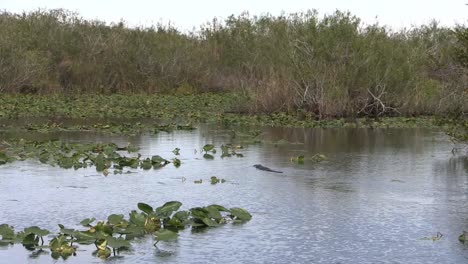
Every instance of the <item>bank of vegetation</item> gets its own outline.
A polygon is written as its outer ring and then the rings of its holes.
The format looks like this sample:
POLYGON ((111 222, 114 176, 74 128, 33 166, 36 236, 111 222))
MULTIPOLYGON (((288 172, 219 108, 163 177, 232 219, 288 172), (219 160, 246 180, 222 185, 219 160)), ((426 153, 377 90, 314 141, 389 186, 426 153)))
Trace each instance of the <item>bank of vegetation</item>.
POLYGON ((83 19, 77 14, 64 10, 37 11, 23 14, 0 13, 0 93, 28 93, 42 95, 54 93, 77 94, 127 94, 229 92, 242 95, 239 105, 230 111, 257 113, 291 112, 303 114, 316 119, 340 117, 408 115, 432 115, 466 111, 467 92, 466 45, 463 49, 464 29, 460 26, 457 30, 439 26, 435 23, 414 28, 395 31, 377 24, 365 25, 356 16, 338 11, 323 17, 314 11, 278 16, 250 16, 246 14, 230 17, 223 21, 214 20, 189 33, 183 33, 170 26, 157 25, 153 27, 129 28, 123 23, 108 25, 101 21, 83 19))

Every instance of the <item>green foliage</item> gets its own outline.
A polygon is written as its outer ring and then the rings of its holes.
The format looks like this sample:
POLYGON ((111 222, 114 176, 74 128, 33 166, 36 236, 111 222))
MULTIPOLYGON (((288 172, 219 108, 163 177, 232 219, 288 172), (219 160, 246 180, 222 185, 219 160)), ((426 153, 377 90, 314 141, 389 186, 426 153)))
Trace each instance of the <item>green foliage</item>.
MULTIPOLYGON (((454 32, 433 23, 408 30, 393 31, 380 25, 363 25, 359 19, 349 13, 337 11, 333 14, 320 17, 316 11, 276 16, 266 15, 252 17, 247 14, 229 17, 223 22, 215 20, 190 33, 182 33, 170 26, 158 25, 146 28, 129 28, 123 23, 108 25, 100 21, 86 21, 77 14, 64 10, 37 11, 19 15, 0 12, 0 92, 40 94, 59 93, 73 94, 88 93, 176 93, 182 97, 205 91, 236 91, 249 100, 239 100, 232 111, 261 113, 286 112, 303 113, 306 118, 321 119, 326 117, 368 115, 372 116, 445 112, 456 105, 440 101, 456 99, 464 89, 464 73, 454 66, 452 55, 455 48, 455 34, 459 40, 457 56, 460 62, 466 61, 466 29, 461 27, 454 32)), ((103 98, 96 96, 102 106, 96 113, 113 115, 112 110, 103 98)), ((143 99, 137 103, 127 105, 127 109, 142 105, 151 106, 152 101, 143 99)))
POLYGON ((114 255, 122 249, 127 249, 131 247, 131 241, 138 237, 153 235, 156 239, 155 247, 159 241, 169 241, 178 238, 178 231, 190 226, 194 228, 215 227, 228 222, 245 222, 251 220, 251 215, 245 209, 237 208, 226 209, 225 207, 216 204, 205 207, 199 207, 193 208, 188 211, 179 210, 183 203, 176 201, 170 201, 155 209, 146 203, 138 203, 138 208, 143 212, 131 211, 128 218, 120 214, 112 214, 107 217, 107 221, 98 221, 95 225, 91 225, 96 218, 86 218, 79 223, 88 229, 83 231, 66 228, 59 223, 60 231, 50 239, 49 246, 43 246, 43 237, 51 233, 36 226, 25 228, 23 232, 15 233, 14 228, 5 224, 0 225, 0 246, 16 243, 20 243, 30 250, 49 248, 52 252, 51 256, 56 259, 60 257, 64 259, 72 255, 76 255, 77 247, 73 245, 74 242, 84 245, 94 244, 96 248, 95 256, 105 259, 113 253, 114 255))
POLYGON ((468 28, 460 26, 455 29, 455 34, 456 36, 458 41, 458 45, 455 50, 455 55, 458 61, 463 67, 468 68, 468 28))

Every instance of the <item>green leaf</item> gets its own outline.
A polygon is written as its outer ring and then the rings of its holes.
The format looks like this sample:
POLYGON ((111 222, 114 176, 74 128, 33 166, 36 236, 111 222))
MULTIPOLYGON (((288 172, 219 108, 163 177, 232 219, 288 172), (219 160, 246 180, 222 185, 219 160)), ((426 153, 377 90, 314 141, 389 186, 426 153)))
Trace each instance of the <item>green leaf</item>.
POLYGON ((85 245, 93 244, 95 242, 96 238, 95 234, 91 233, 87 231, 86 232, 80 231, 75 231, 73 234, 73 235, 76 239, 77 243, 85 245))
POLYGON ((221 214, 218 209, 214 206, 210 206, 206 207, 206 209, 208 212, 208 217, 215 219, 217 221, 221 220, 223 218, 221 214))
POLYGON ((206 217, 208 218, 203 218, 201 219, 204 224, 209 227, 217 227, 219 224, 215 221, 210 218, 206 217))
POLYGON ((108 243, 107 244, 108 246, 115 249, 124 248, 128 248, 131 246, 130 242, 121 237, 119 238, 112 237, 108 237, 107 240, 108 243))
POLYGON ((95 218, 87 218, 83 220, 79 223, 82 225, 86 227, 87 227, 93 222, 97 219, 95 218))
POLYGON ((147 214, 149 214, 153 213, 153 209, 150 205, 143 203, 138 203, 137 205, 139 209, 147 214))
POLYGON ((207 153, 202 156, 206 159, 212 160, 213 158, 214 160, 214 156, 210 154, 208 154, 207 153))
POLYGON ((154 155, 156 156, 152 156, 151 160, 154 167, 161 167, 166 165, 170 162, 169 161, 165 159, 158 155, 154 155))
POLYGON ((207 144, 203 147, 203 151, 207 152, 212 151, 214 150, 215 146, 211 144, 207 144))
POLYGON ((252 216, 247 210, 240 208, 231 208, 230 211, 232 216, 234 216, 237 220, 246 221, 247 221, 251 220, 252 216))
POLYGON ((176 239, 178 237, 178 233, 172 231, 167 229, 160 229, 154 233, 158 241, 168 241, 176 239))
POLYGON ((148 158, 144 160, 143 160, 140 165, 140 167, 144 170, 148 170, 152 168, 153 166, 153 165, 152 161, 148 158))
POLYGON ((155 211, 157 216, 162 218, 167 217, 169 217, 173 212, 178 210, 182 205, 182 203, 177 201, 171 201, 166 203, 162 206, 157 208, 156 209, 155 211))
POLYGON ((108 216, 108 222, 113 225, 116 225, 120 223, 124 220, 124 216, 120 214, 112 214, 108 216))
MULTIPOLYGON (((126 240, 130 240, 135 238, 138 237, 144 236, 146 232, 144 227, 141 226, 131 225, 126 228, 126 232, 127 232, 125 236, 126 240)), ((141 224, 144 225, 144 224, 145 223, 141 224)))
POLYGON ((195 208, 190 209, 190 211, 193 217, 201 219, 206 218, 208 218, 208 211, 204 208, 199 207, 195 207, 195 208))
POLYGON ((175 167, 180 167, 181 163, 180 159, 176 158, 173 158, 172 161, 175 167))
POLYGON ((230 212, 230 210, 220 205, 214 204, 212 205, 210 205, 206 208, 211 207, 213 207, 217 209, 218 211, 229 212, 230 212))
POLYGON ((24 231, 25 234, 34 234, 40 236, 45 236, 49 234, 50 232, 48 230, 42 229, 36 226, 30 226, 32 227, 25 228, 24 231))
POLYGON ((129 219, 130 223, 132 223, 137 226, 143 227, 145 224, 146 218, 144 214, 143 213, 139 213, 133 210, 130 214, 130 218, 129 219))
POLYGON ((10 240, 14 238, 15 237, 15 233, 13 227, 10 226, 6 224, 2 224, 1 226, 0 224, 0 236, 2 236, 2 240, 10 240))
POLYGON ((29 233, 23 238, 22 243, 23 245, 27 246, 31 246, 38 245, 39 241, 39 237, 33 233, 29 233))

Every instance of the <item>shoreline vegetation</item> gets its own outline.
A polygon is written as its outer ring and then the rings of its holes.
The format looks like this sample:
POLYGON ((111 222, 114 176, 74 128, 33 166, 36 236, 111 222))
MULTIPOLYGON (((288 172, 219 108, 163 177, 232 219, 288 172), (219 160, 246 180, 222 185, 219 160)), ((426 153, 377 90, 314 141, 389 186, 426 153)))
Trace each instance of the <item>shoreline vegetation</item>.
POLYGON ((215 19, 188 33, 183 33, 168 25, 157 24, 151 27, 129 28, 123 22, 109 25, 102 21, 82 19, 77 13, 61 9, 40 10, 16 15, 0 10, 0 132, 19 131, 88 131, 131 135, 181 129, 194 129, 194 125, 201 123, 217 123, 229 125, 304 127, 359 127, 378 128, 443 126, 450 136, 460 141, 466 141, 468 97, 468 30, 462 25, 452 28, 442 27, 434 23, 396 31, 378 24, 366 25, 350 13, 337 11, 330 15, 321 16, 314 10, 295 14, 251 16, 247 13, 229 17, 223 21, 215 19))
POLYGON ((365 25, 353 14, 337 11, 330 15, 321 16, 314 10, 296 14, 252 16, 246 14, 228 17, 225 21, 213 20, 190 33, 182 33, 169 25, 159 25, 143 28, 129 28, 123 23, 107 25, 103 21, 82 19, 78 14, 65 10, 38 10, 30 13, 16 14, 0 11, 0 93, 5 94, 32 94, 29 100, 34 101, 38 95, 64 94, 64 97, 80 95, 119 94, 142 96, 142 94, 175 95, 212 93, 237 95, 238 104, 229 111, 248 114, 294 113, 311 116, 315 120, 342 118, 398 116, 445 115, 456 112, 466 112, 468 73, 463 63, 464 49, 462 39, 456 34, 464 29, 461 25, 454 29, 440 26, 436 23, 395 31, 377 24, 365 25))

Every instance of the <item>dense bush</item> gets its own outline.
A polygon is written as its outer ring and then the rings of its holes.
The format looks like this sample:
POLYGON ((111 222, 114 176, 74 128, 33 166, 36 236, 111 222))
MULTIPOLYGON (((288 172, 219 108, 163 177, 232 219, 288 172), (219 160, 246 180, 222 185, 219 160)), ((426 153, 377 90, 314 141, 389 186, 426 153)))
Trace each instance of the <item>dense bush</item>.
POLYGON ((442 113, 465 107, 467 72, 453 57, 458 44, 453 30, 433 24, 396 32, 379 25, 363 25, 358 18, 348 13, 339 12, 320 18, 315 11, 274 17, 267 15, 257 17, 246 14, 232 16, 221 22, 214 20, 193 33, 182 33, 169 26, 158 25, 148 28, 128 28, 123 23, 108 25, 100 21, 87 21, 75 14, 64 10, 38 11, 26 14, 0 13, 0 91, 29 93, 84 92, 111 93, 172 92, 190 93, 208 91, 235 91, 251 97, 252 103, 246 110, 257 112, 298 111, 314 115, 318 118, 363 115, 374 116, 398 114, 427 114, 442 113))

